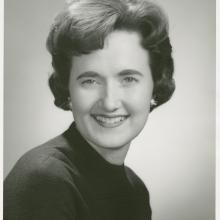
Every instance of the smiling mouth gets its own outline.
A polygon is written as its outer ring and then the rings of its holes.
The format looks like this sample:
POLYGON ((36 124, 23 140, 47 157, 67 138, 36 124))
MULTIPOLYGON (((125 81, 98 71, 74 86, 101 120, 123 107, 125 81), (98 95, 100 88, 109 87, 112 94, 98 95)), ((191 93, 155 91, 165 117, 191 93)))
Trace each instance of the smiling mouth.
POLYGON ((126 115, 111 116, 103 115, 92 115, 92 116, 97 123, 103 127, 107 127, 110 128, 119 126, 130 116, 126 115))

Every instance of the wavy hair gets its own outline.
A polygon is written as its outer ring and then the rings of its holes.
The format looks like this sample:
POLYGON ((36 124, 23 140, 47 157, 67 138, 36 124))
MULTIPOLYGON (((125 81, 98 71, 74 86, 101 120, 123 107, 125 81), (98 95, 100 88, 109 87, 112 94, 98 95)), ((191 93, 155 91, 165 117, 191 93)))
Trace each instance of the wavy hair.
POLYGON ((150 107, 151 112, 156 107, 168 101, 172 95, 175 89, 175 84, 173 78, 174 65, 172 55, 172 48, 168 34, 168 21, 166 16, 160 7, 153 3, 145 0, 74 0, 67 5, 66 9, 57 16, 52 26, 47 39, 47 47, 52 57, 52 65, 54 70, 49 79, 49 86, 55 98, 55 105, 65 110, 70 110, 68 106, 69 91, 68 86, 71 67, 75 64, 71 57, 90 53, 95 50, 104 48, 105 37, 115 30, 122 30, 135 31, 141 34, 142 38, 142 46, 149 52, 151 72, 154 84, 153 93, 154 105, 150 107))

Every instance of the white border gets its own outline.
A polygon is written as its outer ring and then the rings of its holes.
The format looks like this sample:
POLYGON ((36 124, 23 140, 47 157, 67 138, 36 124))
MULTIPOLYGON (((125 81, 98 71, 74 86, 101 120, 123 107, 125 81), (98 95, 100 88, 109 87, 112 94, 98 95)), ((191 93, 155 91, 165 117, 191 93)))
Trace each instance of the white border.
MULTIPOLYGON (((220 170, 220 136, 217 135, 220 130, 220 76, 220 62, 217 62, 220 58, 220 44, 218 39, 220 38, 220 14, 219 16, 220 10, 220 0, 216 0, 216 50, 217 48, 216 54, 216 216, 215 220, 220 219, 220 170)), ((0 191, 0 202, 1 206, 0 211, 0 219, 3 219, 3 208, 2 210, 3 204, 3 59, 4 37, 4 1, 0 0, 0 28, 1 32, 0 37, 0 75, 1 73, 0 82, 0 117, 0 143, 2 143, 0 146, 0 178, 1 182, 0 191)))
POLYGON ((3 58, 4 32, 4 1, 2 0, 0 0, 0 28, 1 32, 0 37, 0 71, 1 75, 0 80, 0 105, 1 103, 0 112, 0 143, 2 143, 0 146, 0 178, 1 182, 0 193, 0 202, 1 206, 0 211, 0 219, 3 219, 3 179, 3 58))
POLYGON ((220 27, 219 29, 220 23, 220 14, 219 16, 220 10, 220 4, 219 0, 217 0, 216 3, 216 220, 220 218, 220 176, 219 172, 220 162, 220 136, 217 135, 220 130, 220 113, 219 115, 220 109, 220 89, 219 85, 220 79, 220 72, 219 74, 220 68, 220 64, 219 60, 220 58, 219 54, 220 44, 218 38, 219 40, 220 34, 220 27))

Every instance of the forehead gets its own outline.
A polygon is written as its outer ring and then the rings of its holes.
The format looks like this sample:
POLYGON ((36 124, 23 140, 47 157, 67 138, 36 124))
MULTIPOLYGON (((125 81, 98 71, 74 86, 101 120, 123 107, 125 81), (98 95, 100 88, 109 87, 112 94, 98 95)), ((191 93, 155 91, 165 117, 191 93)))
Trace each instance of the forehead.
POLYGON ((115 72, 120 71, 124 68, 137 69, 135 70, 143 71, 149 67, 149 58, 148 51, 141 46, 141 36, 137 32, 119 31, 114 31, 105 38, 103 49, 96 50, 89 54, 73 57, 73 71, 77 73, 88 71, 102 71, 100 72, 111 71, 115 72))

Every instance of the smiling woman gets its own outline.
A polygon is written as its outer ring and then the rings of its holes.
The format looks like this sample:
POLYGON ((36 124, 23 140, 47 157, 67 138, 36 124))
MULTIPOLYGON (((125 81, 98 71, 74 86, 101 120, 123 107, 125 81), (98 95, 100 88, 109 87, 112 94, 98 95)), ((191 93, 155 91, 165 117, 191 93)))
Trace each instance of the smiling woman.
POLYGON ((151 210, 148 190, 138 176, 129 168, 123 164, 132 140, 143 130, 149 114, 154 108, 169 100, 174 90, 172 49, 169 40, 166 16, 158 6, 145 0, 82 0, 71 2, 64 12, 60 13, 55 20, 48 37, 47 44, 48 49, 52 56, 52 63, 54 70, 48 82, 55 98, 55 105, 63 109, 72 111, 74 121, 67 131, 44 144, 31 150, 20 159, 5 180, 4 192, 4 219, 11 220, 39 219, 68 220, 78 219, 123 220, 151 220, 151 210))
POLYGON ((114 31, 105 39, 104 48, 100 50, 95 51, 90 54, 82 55, 78 57, 73 57, 74 66, 72 66, 69 84, 69 88, 71 108, 78 129, 84 138, 108 161, 112 163, 123 164, 126 154, 125 154, 130 144, 131 140, 135 138, 143 128, 148 116, 153 89, 153 82, 150 70, 148 52, 140 45, 140 37, 136 32, 120 31, 114 31), (119 160, 118 151, 113 150, 116 148, 124 151, 119 160), (117 161, 113 161, 116 156, 117 161), (103 153, 107 150, 107 154, 103 153))

